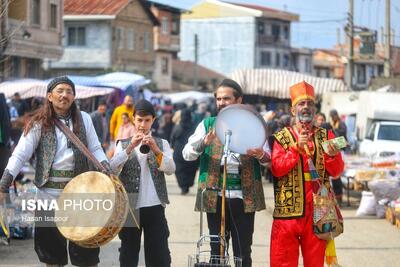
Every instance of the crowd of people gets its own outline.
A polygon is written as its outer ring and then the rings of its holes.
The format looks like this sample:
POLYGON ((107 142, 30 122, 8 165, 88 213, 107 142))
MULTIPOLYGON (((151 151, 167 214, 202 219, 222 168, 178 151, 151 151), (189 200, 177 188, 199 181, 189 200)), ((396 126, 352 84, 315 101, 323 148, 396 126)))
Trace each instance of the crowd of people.
MULTIPOLYGON (((243 267, 252 266, 251 249, 253 237, 255 212, 266 208, 262 182, 262 168, 268 170, 270 179, 274 184, 275 208, 273 214, 274 219, 271 234, 270 261, 272 266, 297 266, 300 245, 305 266, 324 266, 326 241, 318 238, 313 231, 313 200, 309 158, 313 159, 324 183, 329 187, 332 179, 333 189, 344 167, 341 153, 335 145, 329 144, 327 152, 320 149, 323 141, 339 136, 346 136, 346 130, 336 110, 331 111, 328 123, 322 113, 316 113, 316 102, 312 85, 302 82, 292 86, 290 90, 292 105, 289 113, 269 111, 262 114, 266 122, 268 139, 262 147, 247 150, 246 154, 231 153, 227 157, 226 205, 222 201, 221 193, 223 166, 223 143, 216 137, 215 128, 216 116, 220 110, 230 105, 243 103, 243 94, 240 85, 227 78, 214 90, 215 102, 212 106, 202 102, 191 106, 166 104, 162 108, 142 99, 135 102, 130 95, 125 96, 123 103, 111 110, 106 101, 100 101, 96 110, 89 114, 78 109, 75 100, 75 85, 66 76, 56 78, 49 83, 46 98, 14 141, 15 148, 11 158, 9 149, 6 154, 0 150, 1 161, 0 200, 4 197, 23 164, 35 154, 36 163, 34 183, 42 194, 57 198, 66 184, 76 175, 89 170, 90 166, 83 155, 54 124, 54 120, 59 120, 73 131, 107 171, 118 175, 127 192, 134 195, 134 199, 129 199, 129 204, 140 216, 139 227, 124 227, 119 234, 121 244, 119 260, 121 266, 137 266, 143 231, 146 266, 170 266, 171 260, 168 245, 169 231, 164 209, 169 202, 165 176, 175 173, 182 194, 187 194, 193 185, 197 170, 199 176, 195 210, 206 212, 210 236, 219 236, 222 206, 227 214, 225 235, 211 242, 211 255, 220 255, 221 243, 228 244, 231 238, 234 255, 241 258, 243 267)), ((50 266, 62 266, 68 263, 66 240, 54 226, 35 229, 35 248, 40 261, 50 266)), ((84 248, 69 241, 69 253, 72 264, 79 266, 96 266, 99 261, 99 248, 84 248)), ((16 94, 12 103, 5 103, 5 97, 0 94, 0 106, 3 116, 7 110, 9 121, 30 111, 16 94)), ((9 148, 9 126, 6 120, 1 120, 0 148, 9 148)), ((341 190, 336 192, 340 201, 341 190)), ((128 216, 127 223, 135 217, 128 216)))

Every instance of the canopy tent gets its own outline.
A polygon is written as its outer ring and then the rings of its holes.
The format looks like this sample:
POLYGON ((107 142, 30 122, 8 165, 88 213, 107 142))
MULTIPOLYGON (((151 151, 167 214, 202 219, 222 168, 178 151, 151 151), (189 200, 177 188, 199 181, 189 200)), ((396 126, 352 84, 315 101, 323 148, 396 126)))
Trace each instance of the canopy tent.
POLYGON ((198 102, 206 99, 214 96, 213 95, 212 93, 207 93, 195 91, 187 91, 185 92, 174 93, 166 94, 161 94, 165 97, 164 98, 170 99, 172 104, 177 103, 187 102, 195 100, 198 102))
POLYGON ((68 75, 69 78, 76 84, 88 86, 101 87, 111 87, 120 89, 124 91, 129 90, 129 89, 134 90, 142 86, 150 83, 151 81, 140 75, 131 73, 123 72, 114 72, 106 74, 97 76, 80 76, 68 75))
MULTIPOLYGON (((34 97, 45 97, 47 89, 48 82, 40 80, 32 79, 20 79, 22 80, 9 81, 0 83, 0 93, 4 93, 7 98, 12 97, 15 93, 19 93, 22 99, 34 97)), ((114 88, 100 87, 102 88, 88 86, 76 85, 76 99, 83 99, 95 96, 107 95, 113 92, 114 88)))
POLYGON ((349 91, 349 89, 342 80, 329 78, 321 78, 296 72, 274 69, 242 69, 234 72, 231 76, 231 78, 239 83, 242 87, 244 94, 251 95, 257 95, 282 99, 290 99, 289 90, 290 86, 304 80, 308 83, 314 86, 316 96, 319 97, 326 92, 342 92, 349 91))

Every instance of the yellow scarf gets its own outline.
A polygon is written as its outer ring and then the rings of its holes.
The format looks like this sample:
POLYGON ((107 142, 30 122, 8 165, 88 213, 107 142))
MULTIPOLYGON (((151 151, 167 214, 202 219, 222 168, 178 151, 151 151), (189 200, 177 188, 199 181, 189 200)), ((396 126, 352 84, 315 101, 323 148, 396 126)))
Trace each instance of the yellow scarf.
POLYGON ((334 240, 335 239, 332 239, 328 241, 327 242, 325 254, 325 261, 328 267, 340 267, 337 260, 336 251, 334 240))

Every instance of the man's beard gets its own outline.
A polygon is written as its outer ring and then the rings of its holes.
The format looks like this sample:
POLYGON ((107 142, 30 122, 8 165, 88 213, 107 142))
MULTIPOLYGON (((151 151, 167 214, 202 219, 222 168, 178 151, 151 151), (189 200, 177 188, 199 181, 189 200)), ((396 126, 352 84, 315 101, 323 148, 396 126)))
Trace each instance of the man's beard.
POLYGON ((222 105, 217 107, 217 111, 219 112, 228 105, 222 105))
POLYGON ((302 123, 308 123, 306 124, 312 123, 312 122, 314 118, 313 113, 307 108, 305 108, 303 109, 297 113, 297 120, 302 123))

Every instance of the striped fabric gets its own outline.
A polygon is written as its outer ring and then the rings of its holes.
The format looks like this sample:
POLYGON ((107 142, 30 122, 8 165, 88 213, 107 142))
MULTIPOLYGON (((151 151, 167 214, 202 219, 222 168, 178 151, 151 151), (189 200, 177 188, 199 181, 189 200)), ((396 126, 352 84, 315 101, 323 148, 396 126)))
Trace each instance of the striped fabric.
POLYGON ((234 72, 231 76, 231 78, 239 83, 242 87, 244 95, 257 95, 283 99, 290 99, 289 90, 290 86, 304 80, 308 83, 314 86, 316 96, 319 98, 323 93, 330 92, 340 92, 349 91, 349 90, 342 80, 329 78, 321 78, 296 72, 276 69, 243 69, 234 72))
MULTIPOLYGON (((46 97, 47 87, 47 82, 39 80, 33 79, 24 79, 20 80, 10 81, 0 83, 0 93, 4 93, 7 98, 12 97, 14 93, 18 92, 23 99, 34 97, 46 97)), ((81 99, 88 98, 94 96, 106 95, 112 93, 114 89, 113 88, 99 87, 90 87, 86 86, 76 85, 76 98, 81 99)))

